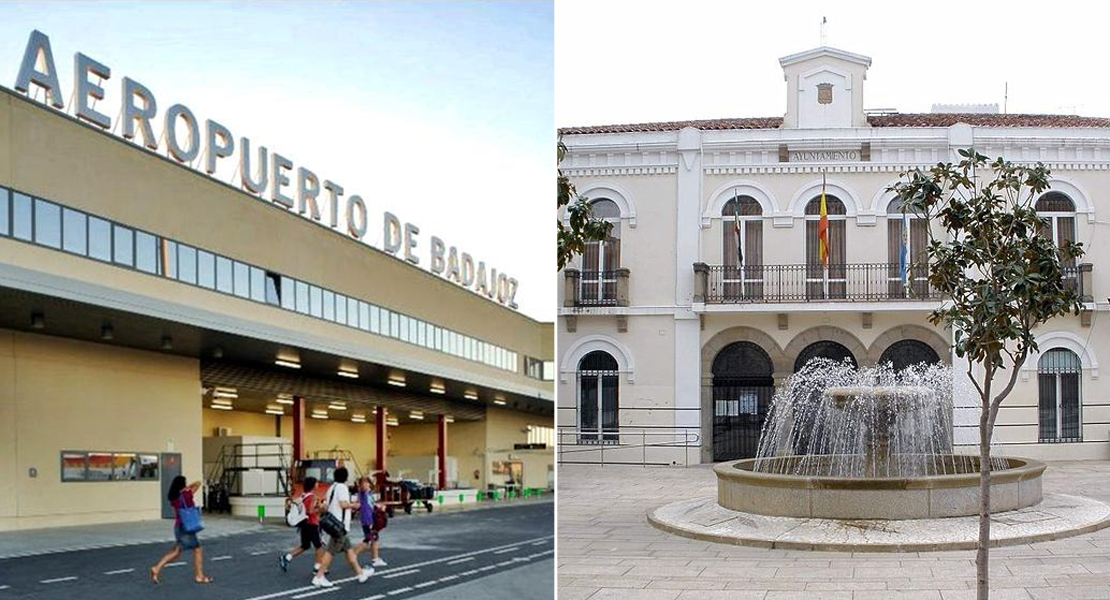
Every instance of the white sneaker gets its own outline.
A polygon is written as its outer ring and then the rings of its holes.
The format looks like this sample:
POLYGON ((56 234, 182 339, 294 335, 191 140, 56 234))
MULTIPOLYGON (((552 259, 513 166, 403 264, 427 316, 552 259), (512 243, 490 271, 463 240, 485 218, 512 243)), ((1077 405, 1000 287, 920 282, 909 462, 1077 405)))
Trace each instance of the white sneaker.
POLYGON ((360 573, 357 578, 359 583, 363 583, 367 581, 374 573, 374 569, 370 567, 364 567, 360 573))
POLYGON ((380 558, 375 558, 372 563, 373 568, 374 567, 382 567, 387 566, 387 562, 383 560, 380 558))
POLYGON ((322 587, 326 588, 333 587, 334 583, 330 582, 326 577, 314 577, 312 581, 312 585, 318 587, 322 587))

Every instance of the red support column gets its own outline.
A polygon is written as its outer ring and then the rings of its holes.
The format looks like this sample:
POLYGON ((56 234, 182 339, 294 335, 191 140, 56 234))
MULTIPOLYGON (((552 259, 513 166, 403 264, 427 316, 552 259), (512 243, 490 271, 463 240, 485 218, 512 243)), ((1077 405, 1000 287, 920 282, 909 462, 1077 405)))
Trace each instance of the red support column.
POLYGON ((376 408, 375 424, 376 436, 376 469, 382 473, 379 477, 383 480, 379 483, 384 483, 384 473, 386 469, 387 437, 387 410, 381 405, 376 408))
POLYGON ((293 396, 293 461, 299 461, 304 460, 304 423, 306 402, 304 397, 298 396, 293 396))
POLYGON ((447 445, 447 423, 445 415, 439 415, 438 426, 438 449, 437 453, 438 461, 438 489, 443 491, 447 486, 447 474, 446 467, 447 445))

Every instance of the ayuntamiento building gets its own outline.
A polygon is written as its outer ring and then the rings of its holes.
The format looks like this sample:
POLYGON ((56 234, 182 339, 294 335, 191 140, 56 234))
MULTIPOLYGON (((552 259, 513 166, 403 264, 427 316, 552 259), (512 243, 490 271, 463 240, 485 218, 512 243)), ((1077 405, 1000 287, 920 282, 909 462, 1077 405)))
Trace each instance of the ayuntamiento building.
POLYGON ((235 507, 254 515, 257 503, 278 508, 297 460, 341 460, 357 474, 381 470, 459 491, 446 501, 474 501, 473 490, 548 488, 553 478, 553 432, 553 328, 510 309, 516 282, 433 240, 414 243, 419 229, 386 214, 386 248, 363 244, 369 202, 355 201, 341 187, 256 146, 249 149, 218 122, 201 122, 182 104, 154 113, 151 91, 79 53, 74 88, 59 86, 47 37, 35 31, 15 90, 0 89, 0 482, 0 530, 156 518, 166 513, 164 489, 175 474, 231 486, 232 495, 255 495, 235 507), (233 161, 230 144, 254 158, 248 182, 231 186, 188 164, 203 164, 209 157, 198 153, 204 139, 212 161, 233 161), (112 134, 111 120, 88 109, 107 94, 123 94, 124 138, 112 134), (164 121, 201 134, 178 138, 161 130, 164 121), (431 250, 419 267, 412 248, 431 250))
MULTIPOLYGON (((921 219, 906 219, 887 189, 906 170, 959 159, 956 151, 973 146, 979 152, 1020 162, 1043 162, 1052 170, 1052 188, 1035 202, 1047 222, 1042 235, 1085 243, 1087 253, 1080 264, 1067 265, 1067 276, 1086 301, 1081 315, 1058 318, 1036 331, 1040 352, 1026 361, 1015 389, 1000 410, 994 439, 1000 452, 1043 458, 1110 458, 1110 391, 1099 373, 1099 357, 1110 355, 1108 287, 1098 262, 1105 253, 1101 199, 1110 189, 1110 119, 1057 115, 998 114, 997 106, 935 107, 928 115, 864 109, 865 78, 872 59, 826 46, 781 58, 787 89, 786 116, 571 127, 559 131, 570 152, 561 166, 598 213, 615 223, 611 239, 595 244, 560 275, 557 419, 561 461, 685 464, 753 456, 774 387, 812 357, 823 356, 864 366, 889 361, 897 368, 923 361, 952 363, 951 332, 930 325, 925 317, 941 301, 918 268, 902 277, 900 255, 904 238, 910 257, 920 257, 930 224, 921 219), (818 257, 818 229, 823 183, 829 222, 829 265, 826 271, 818 257)), ((956 406, 954 440, 959 445, 977 444, 977 408, 956 406)))

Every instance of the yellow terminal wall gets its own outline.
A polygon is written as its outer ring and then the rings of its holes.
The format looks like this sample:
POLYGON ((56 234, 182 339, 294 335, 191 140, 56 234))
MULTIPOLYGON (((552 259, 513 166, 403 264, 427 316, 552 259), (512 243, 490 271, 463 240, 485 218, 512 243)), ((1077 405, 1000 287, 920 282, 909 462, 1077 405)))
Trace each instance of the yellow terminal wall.
POLYGON ((199 368, 197 360, 8 330, 0 330, 0 477, 6 491, 0 495, 0 530, 152 519, 161 517, 161 490, 159 482, 61 482, 60 452, 64 450, 159 452, 181 452, 184 474, 191 481, 201 478, 201 417, 199 368), (36 478, 28 475, 31 468, 38 469, 36 478))

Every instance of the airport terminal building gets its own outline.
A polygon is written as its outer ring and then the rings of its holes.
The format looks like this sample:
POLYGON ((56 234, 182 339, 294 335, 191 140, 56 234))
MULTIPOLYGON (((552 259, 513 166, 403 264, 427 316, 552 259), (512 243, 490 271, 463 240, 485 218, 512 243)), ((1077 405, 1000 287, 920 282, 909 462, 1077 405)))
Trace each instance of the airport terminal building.
MULTIPOLYGON (((76 98, 59 88, 46 37, 33 33, 15 90, 0 89, 0 480, 8 484, 0 499, 0 530, 158 518, 166 513, 164 489, 175 474, 214 483, 234 469, 233 492, 280 498, 287 491, 287 474, 300 460, 339 459, 358 474, 383 470, 444 488, 465 490, 546 489, 553 484, 554 326, 525 317, 511 307, 516 282, 436 240, 412 243, 419 230, 386 214, 386 247, 379 249, 360 241, 368 223, 366 202, 280 157, 177 105, 155 115, 151 91, 79 53, 76 98), (107 94, 124 94, 123 136, 116 136, 87 101, 107 94), (246 163, 241 184, 230 185, 191 165, 220 160, 246 163), (153 135, 164 119, 191 136, 153 135), (412 248, 430 248, 432 256, 416 266, 412 248)), ((447 498, 471 501, 474 494, 458 493, 447 498)))
MULTIPOLYGON (((1085 302, 1082 314, 1056 318, 1036 331, 1040 351, 1027 360, 1012 395, 1001 406, 994 437, 998 453, 1054 459, 1110 457, 1110 390, 1099 372, 1099 357, 1110 355, 1107 265, 1100 265, 1107 239, 1102 197, 1110 190, 1110 119, 1057 115, 1004 114, 995 106, 937 106, 926 114, 904 114, 892 109, 865 110, 864 90, 871 58, 827 46, 781 58, 787 94, 784 116, 568 127, 559 131, 569 153, 560 167, 598 214, 615 224, 610 239, 594 244, 559 275, 558 416, 559 461, 676 464, 714 462, 753 456, 775 387, 815 356, 866 366, 888 361, 898 368, 923 361, 952 364, 951 332, 931 325, 925 317, 943 301, 929 286, 922 269, 910 269, 904 281, 899 262, 903 244, 911 257, 921 257, 932 223, 904 215, 888 189, 906 170, 959 160, 958 150, 973 147, 984 155, 1026 163, 1043 162, 1052 170, 1052 189, 1034 201, 1046 221, 1042 235, 1084 243, 1087 255, 1065 271, 1085 302), (828 218, 829 265, 824 269, 818 251, 822 191, 828 218)), ((977 443, 978 408, 960 405, 954 413, 954 442, 967 448, 977 443)))

